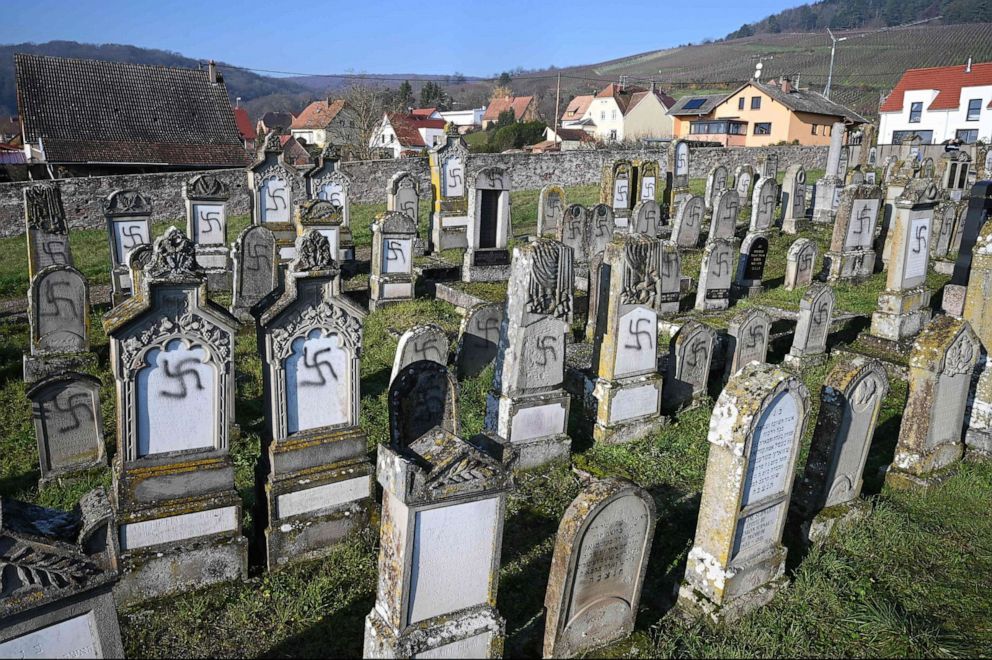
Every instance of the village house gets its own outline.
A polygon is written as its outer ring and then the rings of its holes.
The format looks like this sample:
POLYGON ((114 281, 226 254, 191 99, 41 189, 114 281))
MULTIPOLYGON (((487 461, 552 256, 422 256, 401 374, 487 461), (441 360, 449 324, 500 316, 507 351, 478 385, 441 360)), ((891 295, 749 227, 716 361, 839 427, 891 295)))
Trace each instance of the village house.
POLYGON ((460 133, 464 134, 473 130, 481 127, 484 115, 487 109, 486 105, 479 108, 460 110, 456 110, 440 112, 440 117, 447 123, 453 124, 458 127, 460 133))
POLYGON ((708 95, 689 95, 679 98, 669 112, 673 122, 673 136, 680 138, 686 138, 689 134, 691 122, 708 116, 714 108, 727 98, 727 93, 708 95))
POLYGON ((618 142, 671 137, 673 128, 669 110, 675 103, 674 99, 652 85, 650 89, 632 85, 611 83, 594 96, 577 96, 570 101, 561 118, 561 126, 566 129, 579 129, 589 132, 598 140, 604 142, 618 142))
POLYGON ((257 135, 256 128, 252 124, 246 109, 241 107, 235 107, 233 110, 236 124, 239 135, 246 150, 254 153, 255 147, 257 135))
POLYGON ((562 128, 583 128, 586 126, 595 126, 591 119, 586 118, 587 112, 591 103, 595 97, 594 95, 581 95, 573 98, 567 105, 560 119, 562 128))
POLYGON ((226 86, 214 63, 202 70, 21 54, 14 55, 18 108, 23 128, 24 148, 29 167, 36 178, 217 168, 244 167, 250 160, 238 131, 226 86))
POLYGON ((824 146, 830 144, 830 130, 833 123, 842 122, 851 127, 867 123, 866 119, 848 108, 832 101, 817 92, 793 86, 789 78, 784 77, 779 81, 760 82, 755 79, 745 83, 716 103, 708 96, 697 96, 680 103, 675 112, 680 112, 676 137, 704 141, 717 142, 725 146, 758 147, 781 143, 790 143, 812 146, 824 146), (703 115, 684 114, 692 111, 688 106, 697 106, 701 109, 712 108, 703 115))
POLYGON ((442 119, 442 115, 435 106, 430 108, 414 108, 410 110, 410 116, 417 119, 442 119))
POLYGON ((393 158, 422 155, 427 149, 444 142, 444 130, 446 122, 442 119, 425 119, 399 113, 385 113, 382 122, 370 138, 370 147, 376 150, 390 153, 393 158))
POLYGON ((279 135, 280 143, 283 148, 283 155, 286 163, 297 168, 304 168, 314 163, 311 155, 298 139, 290 135, 279 135))
POLYGON ((539 151, 559 150, 564 151, 594 148, 596 141, 595 137, 588 132, 579 128, 564 128, 560 127, 556 130, 549 126, 545 131, 545 141, 534 146, 539 151), (547 146, 554 145, 554 147, 547 146))
POLYGON ((256 135, 265 135, 273 131, 279 134, 286 134, 290 128, 295 117, 292 113, 280 111, 268 111, 261 116, 256 124, 256 135))
POLYGON ((329 144, 337 146, 356 145, 360 138, 359 131, 356 127, 356 116, 343 100, 324 99, 310 104, 291 122, 290 134, 295 138, 304 140, 307 144, 322 148, 329 144))
POLYGON ((891 92, 881 104, 879 112, 879 143, 899 144, 906 137, 918 136, 923 144, 938 143, 957 138, 968 145, 979 140, 992 141, 992 62, 972 64, 970 59, 966 65, 913 69, 907 70, 891 92))
POLYGON ((497 122, 502 112, 512 111, 517 122, 535 121, 539 119, 535 97, 531 96, 522 96, 518 97, 508 96, 491 100, 482 117, 482 128, 484 129, 497 122))
POLYGON ((8 144, 16 138, 21 136, 21 128, 19 118, 15 117, 0 117, 0 144, 8 144))

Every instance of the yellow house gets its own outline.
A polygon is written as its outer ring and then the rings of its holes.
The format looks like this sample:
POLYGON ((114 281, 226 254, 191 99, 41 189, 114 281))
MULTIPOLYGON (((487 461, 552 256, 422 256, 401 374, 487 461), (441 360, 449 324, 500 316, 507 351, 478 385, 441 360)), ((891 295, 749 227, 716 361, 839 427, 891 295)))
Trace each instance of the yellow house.
POLYGON ((693 140, 719 142, 727 146, 759 147, 785 142, 811 146, 830 145, 830 129, 833 123, 840 122, 853 126, 867 123, 866 119, 848 108, 827 99, 818 93, 793 87, 788 78, 782 78, 780 82, 773 80, 766 83, 752 80, 744 84, 717 103, 710 97, 705 97, 709 111, 701 115, 692 106, 700 107, 692 97, 683 97, 671 112, 679 119, 675 123, 678 137, 693 140))

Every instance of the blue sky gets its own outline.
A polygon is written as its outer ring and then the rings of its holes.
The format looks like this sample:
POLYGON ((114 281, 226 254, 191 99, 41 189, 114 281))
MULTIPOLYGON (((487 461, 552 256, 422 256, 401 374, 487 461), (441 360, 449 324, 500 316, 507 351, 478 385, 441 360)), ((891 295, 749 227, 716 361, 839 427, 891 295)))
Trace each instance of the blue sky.
POLYGON ((11 4, 0 27, 0 43, 41 42, 60 39, 92 43, 123 43, 175 51, 194 58, 211 58, 251 68, 308 73, 452 73, 485 76, 504 70, 585 64, 722 36, 738 27, 785 8, 801 4, 801 0, 755 0, 748 2, 701 0, 687 3, 653 0, 571 0, 562 3, 537 0, 508 0, 483 2, 440 0, 385 2, 379 0, 286 2, 243 0, 236 2, 200 2, 168 0, 82 0, 72 1, 30 0, 11 4), (270 15, 274 7, 292 10, 282 15, 270 15))

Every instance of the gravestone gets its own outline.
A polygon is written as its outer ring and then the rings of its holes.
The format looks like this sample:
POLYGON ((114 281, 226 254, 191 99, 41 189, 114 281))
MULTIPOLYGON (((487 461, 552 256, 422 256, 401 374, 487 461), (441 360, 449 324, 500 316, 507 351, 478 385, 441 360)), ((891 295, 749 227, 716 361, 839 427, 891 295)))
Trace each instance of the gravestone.
POLYGON ((505 315, 505 303, 480 303, 470 308, 461 322, 456 357, 458 379, 475 378, 497 358, 501 322, 505 315))
POLYGON ((568 247, 551 239, 539 239, 531 243, 514 248, 513 264, 507 294, 506 313, 500 327, 498 350, 492 390, 487 399, 485 429, 510 442, 519 455, 519 466, 526 469, 555 460, 567 459, 571 446, 567 425, 570 397, 564 390, 565 349, 573 305, 573 288, 572 253, 568 247))
POLYGON ((576 274, 583 276, 588 276, 590 259, 589 244, 589 235, 591 231, 591 214, 589 209, 578 204, 571 204, 565 210, 563 220, 558 230, 557 240, 572 250, 576 274))
MULTIPOLYGON (((934 179, 936 174, 936 170, 933 158, 932 157, 928 157, 923 160, 921 166, 921 178, 934 179)), ((919 149, 919 145, 915 146, 913 155, 916 160, 919 160, 920 156, 919 149)))
POLYGON ((423 256, 426 251, 426 241, 419 236, 420 208, 420 185, 418 180, 411 172, 401 171, 392 176, 387 191, 387 211, 401 212, 413 219, 418 232, 414 242, 414 256, 423 256))
POLYGON ((781 199, 782 211, 782 232, 794 235, 804 228, 806 221, 806 175, 805 168, 800 164, 793 164, 788 167, 785 173, 781 199))
POLYGON ((226 205, 230 195, 229 186, 218 177, 208 174, 200 174, 183 183, 182 194, 185 201, 187 224, 187 234, 195 244, 197 262, 207 279, 208 291, 230 291, 231 287, 226 205))
POLYGON ((467 233, 467 249, 464 254, 461 279, 466 282, 482 282, 505 281, 509 274, 509 254, 507 247, 511 234, 511 204, 510 200, 511 180, 509 170, 494 167, 483 169, 469 177, 469 221, 467 233))
MULTIPOLYGON (((52 264, 39 271, 30 283, 28 294, 28 314, 31 332, 30 352, 32 357, 42 358, 47 355, 81 353, 89 351, 88 333, 90 316, 88 283, 82 273, 69 265, 52 264)), ((33 370, 27 367, 26 372, 33 370)))
POLYGON ((866 182, 866 177, 860 165, 857 165, 848 172, 845 182, 845 185, 864 185, 866 182))
POLYGON ((843 145, 840 151, 840 155, 837 170, 837 176, 843 183, 847 181, 850 163, 850 149, 847 145, 843 145))
POLYGON ((716 335, 712 328, 702 323, 693 320, 685 323, 675 334, 670 341, 667 368, 665 378, 663 403, 666 410, 673 412, 694 405, 706 396, 710 369, 716 340, 716 335))
POLYGON ((591 260, 595 255, 603 253, 613 238, 616 225, 613 209, 605 204, 599 204, 589 209, 588 242, 588 255, 591 260))
POLYGON ((455 379, 442 367, 432 362, 420 362, 404 367, 390 388, 390 418, 412 414, 409 408, 398 409, 397 401, 439 402, 446 389, 450 394, 451 406, 437 423, 425 428, 400 419, 399 427, 419 430, 411 435, 393 436, 392 442, 378 446, 377 473, 383 492, 376 604, 365 620, 364 658, 456 657, 469 658, 502 658, 505 623, 496 608, 502 538, 507 495, 512 489, 516 453, 505 439, 483 434, 465 441, 455 430, 458 414, 455 379))
POLYGON ((717 194, 727 190, 728 175, 728 171, 726 167, 722 165, 715 165, 709 172, 707 176, 704 197, 705 207, 708 212, 712 212, 715 207, 715 199, 717 194))
POLYGON ((832 286, 815 282, 804 295, 800 303, 800 310, 792 346, 789 353, 785 358, 786 363, 803 366, 822 363, 828 358, 826 344, 832 321, 835 298, 832 286))
POLYGON ((128 267, 131 274, 132 284, 135 289, 139 288, 144 275, 144 268, 150 263, 153 252, 153 248, 152 244, 145 243, 138 246, 131 250, 128 256, 128 267))
POLYGON ((462 433, 458 414, 458 390, 457 383, 446 367, 432 360, 422 360, 406 365, 391 382, 388 393, 390 432, 390 443, 397 447, 408 447, 436 427, 455 435, 462 433))
MULTIPOLYGON (((343 224, 342 206, 335 206, 332 202, 320 199, 308 199, 295 205, 294 222, 297 238, 304 236, 307 231, 314 230, 323 235, 328 241, 332 256, 341 254, 343 250, 342 243, 351 238, 343 224)), ((294 244, 291 254, 296 257, 294 244)))
MULTIPOLYGON (((961 317, 970 324, 984 350, 979 360, 972 379, 973 392, 966 415, 967 429, 965 440, 969 450, 985 456, 992 455, 992 361, 988 356, 992 341, 992 298, 989 294, 992 290, 992 223, 986 223, 982 228, 973 252, 969 282, 962 306, 961 317)), ((949 288, 954 285, 945 285, 944 296, 946 301, 949 288)))
MULTIPOLYGON (((341 263, 355 260, 355 248, 350 225, 350 193, 351 181, 349 177, 340 171, 338 147, 327 143, 318 159, 317 165, 305 173, 304 182, 308 199, 326 201, 338 210, 336 214, 340 217, 339 230, 339 237, 335 259, 341 263)), ((417 215, 413 216, 415 223, 417 215)))
POLYGON ((748 233, 741 243, 734 285, 740 297, 747 297, 759 294, 764 290, 762 280, 767 259, 769 246, 768 238, 763 234, 748 233))
POLYGON ((29 281, 43 269, 51 265, 73 265, 72 257, 68 236, 68 227, 59 186, 53 182, 24 187, 24 195, 26 234, 28 243, 28 275, 29 281))
POLYGON ((673 241, 662 240, 660 244, 660 270, 661 288, 658 298, 657 311, 661 317, 673 316, 679 312, 682 293, 681 257, 677 246, 673 241))
POLYGON ((941 155, 939 168, 936 174, 939 179, 942 193, 955 202, 961 201, 965 192, 970 187, 971 158, 964 150, 945 152, 941 155))
POLYGON ((681 140, 675 140, 669 146, 667 162, 666 185, 666 193, 668 197, 664 200, 667 207, 669 217, 674 218, 679 208, 685 200, 691 196, 689 189, 690 155, 690 150, 688 142, 681 140))
POLYGON ((920 176, 920 165, 917 160, 911 158, 897 161, 892 165, 888 179, 884 187, 884 197, 880 221, 881 233, 880 240, 876 242, 876 253, 878 250, 878 244, 882 244, 882 261, 885 266, 889 265, 892 248, 892 240, 896 203, 910 181, 920 176))
POLYGON ((768 603, 788 582, 784 574, 787 551, 781 541, 792 488, 794 469, 809 408, 808 392, 800 379, 777 367, 765 364, 749 364, 731 378, 714 407, 709 430, 710 449, 693 547, 690 551, 678 600, 678 609, 690 616, 705 616, 717 622, 730 622, 768 603))
POLYGON ((875 264, 874 244, 877 220, 882 201, 882 190, 878 186, 864 185, 851 185, 843 189, 836 213, 830 248, 826 255, 828 281, 861 281, 873 275, 875 264))
POLYGON ((246 576, 247 567, 247 540, 241 535, 242 501, 235 487, 230 447, 235 428, 234 342, 238 321, 224 309, 207 298, 205 281, 197 269, 193 243, 173 226, 154 242, 153 254, 132 300, 111 310, 102 321, 110 343, 110 368, 116 384, 117 452, 113 465, 114 507, 123 573, 114 593, 119 604, 131 604, 246 576))
POLYGON ((66 474, 86 470, 107 464, 103 433, 99 393, 100 380, 92 376, 73 372, 62 372, 42 379, 27 390, 26 395, 32 402, 32 412, 39 453, 42 483, 66 474))
POLYGON ((545 236, 554 237, 558 235, 560 226, 563 220, 566 204, 566 196, 564 188, 556 184, 550 184, 541 188, 538 201, 538 207, 537 232, 538 236, 545 236))
POLYGON ((749 231, 753 233, 767 233, 771 230, 774 219, 776 206, 778 199, 778 185, 775 179, 762 177, 758 182, 755 187, 752 199, 750 224, 749 231))
POLYGON ((937 189, 931 181, 924 179, 915 179, 910 182, 897 200, 892 229, 893 248, 886 278, 886 289, 878 296, 878 310, 872 314, 871 331, 872 337, 889 342, 901 342, 916 335, 930 317, 930 291, 926 287, 926 278, 928 274, 930 230, 934 208, 938 198, 937 189))
POLYGON ((810 239, 801 238, 793 242, 787 254, 787 261, 784 285, 785 289, 790 291, 810 284, 813 278, 818 250, 816 242, 810 239))
POLYGON ((152 209, 149 199, 139 192, 132 190, 117 190, 104 199, 103 210, 107 223, 111 260, 112 305, 120 304, 133 290, 128 263, 128 256, 131 250, 142 244, 151 243, 150 220, 152 209))
POLYGON ((770 152, 766 152, 759 156, 758 163, 759 180, 764 178, 776 180, 779 168, 779 155, 771 150, 770 152))
POLYGON ((770 316, 762 310, 757 308, 750 308, 739 313, 732 318, 728 326, 725 365, 725 381, 730 378, 752 361, 766 362, 772 322, 770 316))
POLYGON ((297 232, 293 222, 293 210, 296 204, 306 198, 305 182, 295 169, 285 162, 282 146, 276 133, 270 132, 264 139, 259 147, 255 162, 248 170, 248 185, 251 192, 252 224, 264 226, 273 232, 276 238, 280 261, 285 263, 294 258, 295 242, 297 232))
POLYGON ((380 215, 372 225, 373 238, 372 247, 369 308, 374 311, 394 302, 414 299, 415 295, 416 276, 413 266, 417 229, 415 221, 405 213, 393 211, 380 215))
POLYGON ((886 372, 878 361, 858 356, 845 363, 836 364, 822 388, 820 408, 805 470, 797 485, 796 508, 803 520, 807 538, 815 542, 826 538, 834 527, 852 522, 866 515, 871 509, 869 502, 860 498, 863 482, 863 474, 882 403, 889 389, 886 372))
POLYGON ((724 190, 716 193, 714 198, 712 215, 709 234, 709 239, 720 238, 733 238, 735 234, 737 221, 740 209, 740 198, 735 190, 724 190))
POLYGON ((100 488, 84 495, 75 511, 65 512, 0 497, 0 568, 3 578, 0 588, 0 658, 124 658, 124 653, 112 589, 118 574, 116 545, 113 541, 113 518, 105 492, 100 488))
POLYGON ((963 222, 959 221, 961 238, 959 240, 958 254, 951 280, 951 284, 967 286, 971 264, 971 253, 982 228, 992 214, 992 182, 982 181, 972 187, 968 200, 963 222))
POLYGON ((632 441, 653 433, 663 422, 660 413, 662 383, 657 368, 658 356, 657 339, 658 325, 657 298, 661 291, 660 264, 661 242, 641 234, 630 234, 617 237, 606 249, 598 279, 598 305, 592 361, 591 382, 585 385, 587 416, 594 419, 593 437, 596 442, 620 443, 632 441))
POLYGON ((830 140, 824 176, 819 179, 815 185, 814 202, 812 222, 822 224, 833 224, 835 211, 839 201, 840 190, 844 184, 844 176, 841 172, 841 165, 846 170, 846 164, 842 163, 842 154, 844 150, 845 126, 843 122, 836 122, 831 126, 830 140))
POLYGON ((241 320, 251 319, 251 308, 278 287, 279 273, 278 263, 279 257, 275 235, 267 227, 260 225, 251 225, 243 230, 236 240, 232 249, 232 259, 234 274, 231 313, 241 320))
POLYGON ((635 202, 657 201, 657 189, 660 179, 660 167, 657 160, 643 160, 634 162, 636 174, 636 193, 635 202))
POLYGON ((893 462, 886 473, 885 484, 898 488, 927 487, 939 482, 950 466, 961 458, 964 452, 964 418, 973 371, 982 350, 981 343, 968 322, 941 315, 929 323, 914 341, 909 360, 908 398, 904 410, 893 462))
POLYGON ((934 224, 932 228, 931 247, 931 257, 937 259, 945 259, 949 252, 954 234, 958 211, 957 203, 949 201, 942 201, 935 206, 934 217, 934 224))
POLYGON ((416 325, 403 333, 398 342, 390 378, 391 383, 403 368, 415 362, 424 361, 431 361, 443 366, 447 366, 449 350, 449 342, 444 330, 435 324, 416 325))
POLYGON ((617 478, 606 478, 587 485, 567 509, 558 528, 545 602, 544 658, 569 658, 628 636, 633 630, 652 543, 656 521, 654 501, 648 492, 629 481, 617 478))
POLYGON ((680 248, 695 248, 699 241, 699 237, 705 212, 705 207, 703 198, 696 196, 689 196, 676 210, 672 231, 672 239, 680 248))
POLYGON ((265 520, 265 554, 268 570, 273 571, 294 562, 325 556, 332 546, 369 522, 372 492, 372 466, 367 457, 367 439, 359 424, 360 385, 363 309, 342 294, 339 267, 328 240, 316 230, 310 230, 296 242, 296 256, 287 269, 285 286, 280 296, 259 309, 257 331, 262 363, 267 429, 258 486, 259 515, 255 520, 265 520))
POLYGON ((745 164, 735 167, 735 180, 734 188, 738 195, 739 201, 743 207, 750 207, 755 177, 753 166, 745 164))
POLYGON ((637 200, 635 196, 636 190, 636 177, 633 165, 630 160, 618 160, 604 167, 600 195, 600 203, 608 205, 612 210, 619 226, 626 226, 630 213, 637 200))
POLYGON ((631 216, 628 227, 629 233, 640 233, 645 234, 653 238, 660 238, 664 224, 662 216, 661 207, 653 200, 639 201, 631 212, 631 216))
POLYGON ((432 207, 429 252, 433 253, 450 248, 468 248, 467 235, 469 220, 467 170, 468 146, 458 133, 456 125, 449 124, 445 131, 445 141, 432 148, 429 154, 432 190, 432 207))
POLYGON ((723 310, 729 307, 730 290, 734 271, 734 239, 714 239, 707 242, 702 258, 695 305, 697 311, 723 310))

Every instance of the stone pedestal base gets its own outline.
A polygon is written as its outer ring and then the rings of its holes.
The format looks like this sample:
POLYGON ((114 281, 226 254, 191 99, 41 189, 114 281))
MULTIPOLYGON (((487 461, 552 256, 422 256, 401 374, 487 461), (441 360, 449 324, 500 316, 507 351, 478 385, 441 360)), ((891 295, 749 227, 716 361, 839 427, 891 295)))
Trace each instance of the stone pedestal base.
POLYGON ((830 355, 826 352, 820 353, 799 355, 791 353, 784 355, 784 363, 789 366, 799 369, 804 369, 813 366, 820 365, 828 361, 830 355))
POLYGON ((723 290, 727 294, 718 298, 708 298, 704 296, 701 300, 698 294, 694 308, 698 311, 721 311, 729 308, 729 292, 723 290))
POLYGON ((874 271, 876 255, 873 249, 841 252, 828 251, 825 255, 825 259, 828 282, 845 281, 859 282, 871 277, 874 271))
POLYGON ((963 285, 947 284, 943 287, 942 306, 942 310, 948 315, 960 318, 963 316, 967 287, 963 285))
POLYGON ((931 313, 928 307, 930 300, 930 291, 922 286, 904 291, 883 291, 878 298, 878 310, 872 314, 870 334, 875 337, 897 342, 917 335, 930 318, 931 313))
POLYGON ((456 615, 437 617, 408 626, 401 632, 394 629, 375 609, 366 617, 363 656, 367 658, 412 658, 416 657, 453 658, 501 658, 503 654, 505 622, 492 607, 483 606, 462 611, 456 615))
POLYGON ((372 274, 369 281, 370 287, 369 310, 374 311, 392 303, 406 301, 414 299, 415 281, 411 279, 404 280, 389 280, 372 274))
POLYGON ((440 213, 436 212, 431 215, 431 240, 430 251, 434 254, 447 249, 464 249, 468 248, 467 233, 467 227, 469 219, 464 212, 454 212, 449 211, 440 213))
POLYGON ((966 451, 969 456, 976 454, 981 458, 992 458, 992 430, 974 430, 970 429, 966 431, 965 437, 966 451))
POLYGON ((868 501, 859 498, 846 503, 824 509, 812 519, 802 523, 803 531, 808 543, 813 544, 821 544, 827 539, 834 529, 840 529, 854 524, 867 518, 871 511, 871 506, 868 501))
POLYGON ((809 223, 807 218, 793 218, 784 218, 781 227, 783 233, 794 235, 808 228, 809 223))
POLYGON ((595 419, 593 434, 595 442, 614 444, 630 442, 649 435, 667 424, 667 420, 660 415, 662 380, 660 374, 651 374, 611 381, 600 378, 587 385, 585 408, 587 417, 595 419))
POLYGON ((99 363, 96 353, 85 353, 56 354, 33 356, 29 354, 23 354, 23 381, 29 386, 47 377, 68 371, 86 372, 95 369, 99 363))
POLYGON ((751 611, 767 605, 777 594, 781 590, 788 586, 790 580, 783 576, 769 582, 749 592, 722 605, 717 605, 687 583, 683 583, 679 590, 677 605, 677 610, 683 618, 691 621, 705 616, 717 624, 732 623, 751 611))
POLYGON ((759 295, 764 292, 765 289, 763 285, 759 284, 755 285, 739 285, 735 284, 733 287, 733 291, 736 298, 741 299, 759 295))
MULTIPOLYGON (((890 465, 885 471, 885 484, 892 488, 902 490, 911 490, 915 489, 926 490, 942 483, 955 473, 955 466, 947 467, 930 472, 922 473, 913 472, 890 465)), ((962 445, 945 445, 945 447, 957 448, 949 462, 957 462, 964 454, 962 445)))
POLYGON ((571 439, 567 434, 567 424, 571 398, 562 389, 547 393, 513 397, 488 395, 485 427, 508 441, 520 452, 516 466, 520 469, 527 469, 569 458, 571 450, 571 439))
POLYGON ((509 252, 505 249, 469 249, 464 253, 462 269, 462 280, 466 282, 495 282, 508 280, 510 273, 510 261, 509 252))

